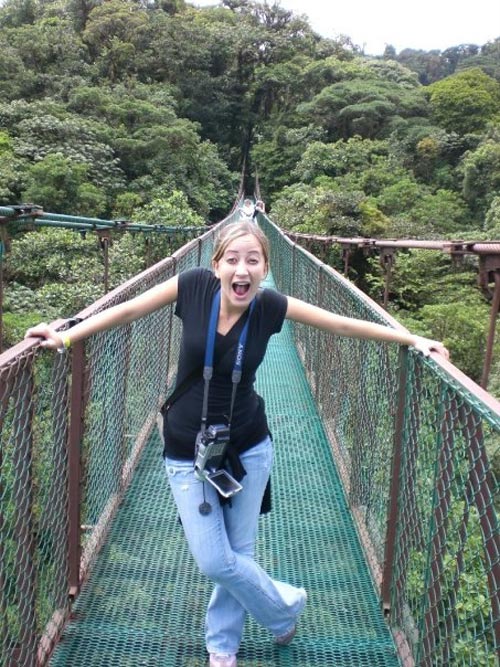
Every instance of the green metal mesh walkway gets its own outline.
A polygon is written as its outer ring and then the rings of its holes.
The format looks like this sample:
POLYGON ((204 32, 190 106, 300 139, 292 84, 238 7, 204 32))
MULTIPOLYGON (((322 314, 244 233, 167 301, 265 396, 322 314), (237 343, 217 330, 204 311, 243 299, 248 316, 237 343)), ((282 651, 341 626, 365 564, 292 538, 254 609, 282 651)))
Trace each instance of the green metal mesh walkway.
MULTIPOLYGON (((272 576, 306 587, 310 596, 295 639, 289 647, 276 647, 270 634, 249 618, 238 660, 239 667, 325 667, 397 667, 399 663, 391 635, 386 626, 326 438, 292 339, 290 326, 287 322, 282 333, 271 340, 266 359, 258 374, 258 391, 264 396, 276 448, 276 459, 273 475, 273 512, 261 518, 258 558, 272 576)), ((73 616, 50 662, 51 667, 201 667, 207 664, 203 633, 204 611, 209 598, 210 582, 198 573, 188 552, 163 473, 160 442, 155 432, 148 444, 106 544, 91 576, 76 602, 73 616)))

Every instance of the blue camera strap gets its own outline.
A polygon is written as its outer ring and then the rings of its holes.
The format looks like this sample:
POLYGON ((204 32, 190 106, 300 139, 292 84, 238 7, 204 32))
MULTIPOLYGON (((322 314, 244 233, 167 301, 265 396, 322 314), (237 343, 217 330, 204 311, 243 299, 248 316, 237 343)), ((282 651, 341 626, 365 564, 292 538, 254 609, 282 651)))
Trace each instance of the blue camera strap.
MULTIPOLYGON (((206 343, 203 377, 205 381, 201 422, 201 432, 205 431, 207 422, 209 385, 213 374, 213 363, 215 342, 221 299, 221 293, 219 289, 213 298, 206 343)), ((244 353, 247 337, 250 319, 255 306, 256 299, 254 298, 250 304, 247 317, 244 325, 239 337, 235 359, 232 374, 232 392, 228 424, 230 429, 237 387, 241 379, 244 353)))

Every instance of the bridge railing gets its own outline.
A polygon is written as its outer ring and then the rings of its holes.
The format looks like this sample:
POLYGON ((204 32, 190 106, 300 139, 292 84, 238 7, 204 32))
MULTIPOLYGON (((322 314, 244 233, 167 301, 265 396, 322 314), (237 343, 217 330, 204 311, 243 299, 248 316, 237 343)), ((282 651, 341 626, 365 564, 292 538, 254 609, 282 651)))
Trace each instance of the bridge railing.
MULTIPOLYGON (((500 411, 496 402, 446 362, 441 363, 390 345, 342 339, 296 325, 296 339, 338 465, 373 575, 405 665, 496 665, 499 642, 499 558, 497 517, 498 483, 494 468, 499 452, 500 411)), ((0 356, 0 667, 31 667, 44 664, 105 537, 171 380, 179 346, 179 327, 168 307, 130 325, 102 333, 74 346, 70 356, 50 353, 25 341, 0 356)), ((272 241, 272 270, 281 290, 347 315, 398 325, 341 276, 288 240, 262 215, 259 220, 272 241)), ((211 230, 173 255, 121 286, 78 315, 83 318, 128 298, 189 267, 209 264, 215 230, 211 230)))
MULTIPOLYGON (((500 456, 500 404, 448 362, 437 358, 427 359, 414 351, 383 343, 347 340, 297 324, 294 335, 336 460, 382 604, 395 637, 403 664, 427 667, 461 666, 490 667, 499 664, 500 636, 500 536, 498 527, 500 456)), ((402 328, 395 320, 340 275, 288 239, 268 220, 260 221, 271 241, 273 275, 280 290, 342 314, 402 328)))
MULTIPOLYGON (((68 356, 46 351, 32 342, 23 341, 0 355, 0 667, 32 667, 45 664, 71 609, 71 603, 90 571, 128 484, 141 451, 155 423, 159 407, 173 379, 179 344, 179 325, 169 306, 128 325, 95 335, 86 341, 75 344, 68 356)), ((115 289, 76 316, 82 319, 134 296, 187 268, 209 264, 216 231, 214 227, 167 258, 115 289)), ((58 323, 63 330, 69 323, 62 321, 58 323)))

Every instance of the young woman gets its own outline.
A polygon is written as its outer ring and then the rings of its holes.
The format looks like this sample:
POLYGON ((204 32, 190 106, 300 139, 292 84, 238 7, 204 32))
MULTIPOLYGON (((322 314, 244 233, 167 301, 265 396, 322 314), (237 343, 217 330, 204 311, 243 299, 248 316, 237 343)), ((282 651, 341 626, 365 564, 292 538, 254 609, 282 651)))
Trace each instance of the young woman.
POLYGON ((51 349, 66 349, 74 342, 106 329, 125 324, 176 301, 176 314, 184 322, 176 384, 184 389, 165 414, 164 427, 166 472, 191 552, 200 568, 215 584, 206 614, 205 635, 211 667, 235 667, 246 613, 271 632, 278 644, 287 644, 292 640, 307 597, 305 589, 272 579, 253 559, 259 513, 271 470, 273 453, 263 401, 254 390, 255 373, 265 354, 269 338, 280 330, 285 318, 313 326, 340 335, 410 345, 427 355, 433 349, 448 358, 448 353, 441 343, 370 322, 343 317, 273 290, 259 287, 269 269, 269 251, 267 239, 258 226, 251 222, 239 222, 225 227, 217 240, 211 269, 193 269, 174 277, 127 302, 113 307, 78 324, 65 333, 58 333, 44 323, 30 329, 25 336, 43 337, 41 345, 51 349), (242 488, 228 500, 223 498, 207 479, 200 468, 193 465, 197 451, 211 438, 200 440, 200 433, 208 434, 207 427, 217 425, 217 435, 230 442, 222 466, 240 480, 242 488), (207 365, 207 349, 213 353, 213 375, 203 378, 203 367, 207 365))

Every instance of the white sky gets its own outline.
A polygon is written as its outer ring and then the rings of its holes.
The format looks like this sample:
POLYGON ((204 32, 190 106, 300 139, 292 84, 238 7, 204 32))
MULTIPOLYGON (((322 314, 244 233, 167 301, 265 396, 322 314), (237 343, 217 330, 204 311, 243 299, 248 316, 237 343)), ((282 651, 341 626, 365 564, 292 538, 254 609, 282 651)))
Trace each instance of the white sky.
MULTIPOLYGON (((461 0, 383 0, 291 0, 280 0, 280 6, 297 14, 306 14, 313 29, 325 37, 335 37, 341 34, 346 35, 367 54, 382 55, 386 44, 392 44, 398 52, 405 48, 428 50, 437 49, 441 50, 466 43, 481 45, 500 36, 500 0, 477 0, 467 2, 461 0)), ((201 7, 220 4, 215 0, 189 0, 190 4, 201 7)))

